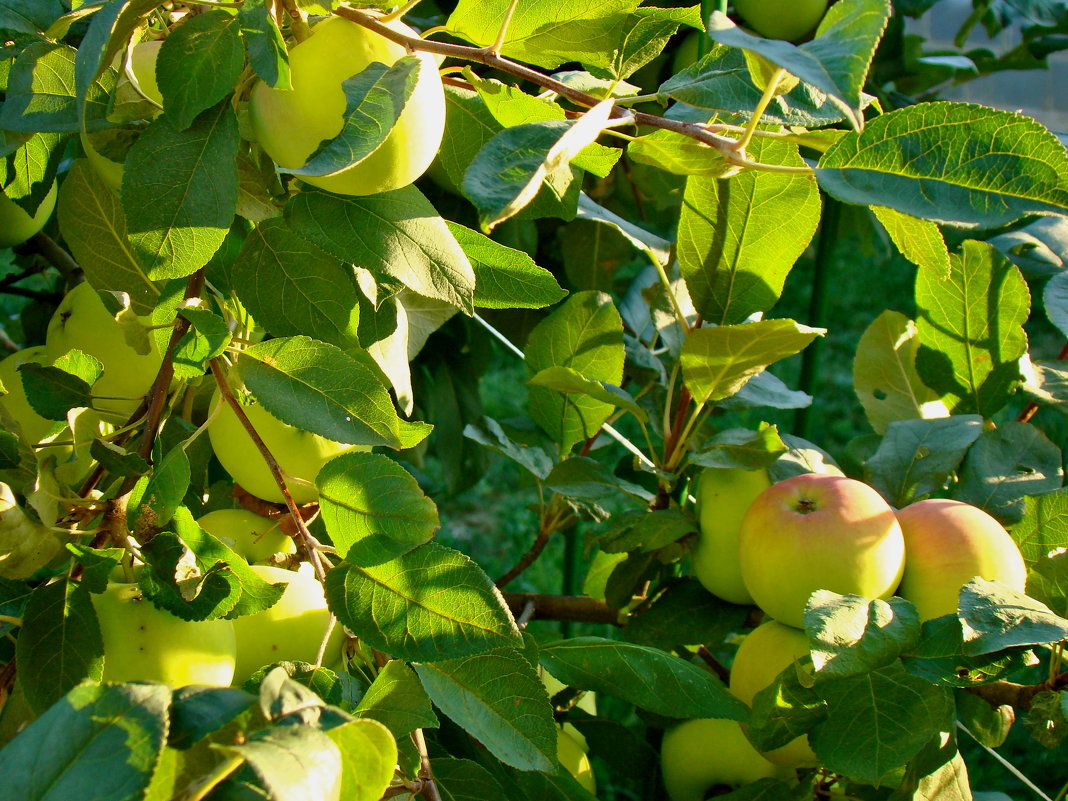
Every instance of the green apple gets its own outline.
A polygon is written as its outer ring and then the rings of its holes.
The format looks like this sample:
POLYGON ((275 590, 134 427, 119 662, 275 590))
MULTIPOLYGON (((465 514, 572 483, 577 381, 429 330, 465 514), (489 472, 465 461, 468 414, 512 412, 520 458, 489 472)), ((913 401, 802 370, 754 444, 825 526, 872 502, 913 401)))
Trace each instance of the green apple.
MULTIPOLYGON (((325 463, 338 454, 354 446, 335 442, 289 425, 279 420, 254 401, 242 409, 286 475, 299 480, 286 482, 295 502, 301 504, 316 501, 317 495, 314 480, 325 463)), ((281 504, 284 499, 265 461, 241 422, 228 404, 223 402, 217 389, 211 403, 213 418, 208 427, 209 436, 215 455, 237 484, 254 496, 281 504)), ((369 448, 355 446, 362 451, 369 448)))
POLYGON ((91 595, 103 638, 105 659, 103 682, 158 681, 176 688, 191 684, 230 685, 234 675, 236 644, 234 626, 229 620, 185 621, 154 605, 143 597, 136 584, 110 583, 105 593, 91 595))
POLYGON ((752 746, 736 721, 716 719, 695 719, 683 722, 665 734, 661 745, 661 768, 665 788, 671 801, 703 801, 713 788, 733 789, 765 778, 790 779, 793 775, 792 771, 768 761, 752 746))
MULTIPOLYGON (((267 566, 255 565, 251 568, 269 583, 286 583, 286 589, 278 602, 267 610, 235 619, 233 623, 237 644, 237 658, 233 683, 241 684, 260 668, 281 661, 300 661, 315 664, 321 641, 331 620, 322 586, 311 574, 267 566)), ((341 647, 345 636, 339 624, 334 626, 325 653, 327 663, 333 662, 341 647)))
POLYGON ((244 509, 220 509, 209 513, 197 520, 198 525, 251 563, 264 561, 277 553, 296 553, 295 540, 282 532, 278 521, 266 518, 244 509))
MULTIPOLYGON (((779 674, 798 659, 809 654, 807 635, 802 630, 783 625, 773 620, 768 620, 745 637, 735 656, 730 675, 730 691, 744 703, 751 705, 755 695, 772 683, 779 674)), ((778 764, 790 767, 807 767, 816 765, 818 761, 809 744, 807 736, 802 735, 784 746, 769 752, 762 752, 767 759, 778 764)))
POLYGON ((734 9, 748 25, 764 37, 795 41, 814 31, 825 14, 829 0, 733 0, 734 9))
POLYGON ((93 394, 105 397, 94 401, 94 407, 102 412, 125 416, 132 412, 153 383, 163 360, 152 335, 144 337, 145 344, 141 352, 127 343, 123 326, 108 311, 92 286, 84 281, 67 293, 51 319, 46 334, 46 345, 49 358, 53 361, 72 349, 78 349, 96 358, 103 365, 103 374, 92 387, 93 394))
MULTIPOLYGON (((275 89, 260 81, 253 89, 249 104, 250 119, 256 139, 271 158, 283 168, 301 167, 324 140, 332 139, 342 131, 346 99, 341 83, 375 62, 391 65, 408 54, 405 48, 353 22, 334 15, 314 25, 311 36, 293 47, 289 54, 291 90, 275 89)), ((328 176, 301 176, 304 181, 330 191, 350 195, 367 195, 393 190, 410 184, 428 168, 436 154, 444 131, 445 111, 444 93, 434 56, 419 52, 420 66, 416 85, 394 127, 384 142, 368 158, 328 176)), ((387 25, 410 36, 417 33, 397 20, 387 25)))
POLYGON ((859 481, 841 476, 802 474, 774 484, 753 501, 743 520, 738 548, 743 579, 755 602, 770 616, 787 625, 802 629, 804 608, 810 595, 820 589, 875 598, 889 597, 897 587, 904 568, 905 548, 902 533, 892 508, 874 489, 859 481))
POLYGON ((21 243, 40 232, 50 217, 55 207, 57 195, 57 188, 55 182, 39 205, 35 213, 32 217, 18 205, 0 192, 0 248, 7 248, 21 243))
POLYGON ((692 554, 693 573, 707 590, 719 597, 734 604, 752 604, 753 600, 742 579, 738 553, 738 545, 742 521, 750 505, 771 484, 766 470, 747 470, 739 468, 706 468, 700 473, 696 493, 699 518, 700 534, 692 554))
POLYGON ((7 393, 0 398, 0 407, 18 424, 25 439, 32 443, 37 443, 57 425, 56 421, 47 420, 36 413, 27 400, 21 376, 17 369, 24 364, 50 364, 45 346, 32 346, 16 352, 0 361, 0 378, 7 393))
POLYGON ((561 725, 558 729, 557 748, 557 757, 560 762, 576 780, 579 784, 591 794, 596 794, 596 784, 594 775, 584 746, 561 725))
POLYGON ((915 604, 922 620, 957 613, 960 588, 974 577, 1000 582, 1020 592, 1025 591, 1026 567, 1018 546, 1001 524, 986 512, 963 502, 945 499, 930 499, 911 504, 897 513, 905 541, 906 559, 899 595, 915 604))

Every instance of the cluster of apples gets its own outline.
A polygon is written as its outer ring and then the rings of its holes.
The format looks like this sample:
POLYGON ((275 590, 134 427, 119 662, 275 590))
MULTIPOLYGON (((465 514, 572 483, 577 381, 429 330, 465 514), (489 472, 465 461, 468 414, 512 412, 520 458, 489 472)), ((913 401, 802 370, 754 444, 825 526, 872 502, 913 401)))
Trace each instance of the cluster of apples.
MULTIPOLYGON (((1023 592, 1027 571, 1018 546, 1000 523, 981 509, 955 500, 929 498, 896 511, 868 484, 842 476, 803 474, 772 484, 764 470, 705 469, 697 486, 700 534, 692 555, 695 575, 710 592, 732 603, 758 605, 770 618, 743 639, 730 670, 730 690, 747 705, 787 667, 810 652, 802 621, 808 599, 817 589, 881 599, 896 594, 913 603, 922 621, 957 612, 960 587, 975 577, 996 581, 1023 592)), ((805 735, 772 752, 761 753, 752 747, 738 723, 722 720, 690 720, 667 733, 661 750, 664 779, 671 801, 701 801, 713 785, 736 786, 767 777, 785 777, 795 768, 818 764, 805 735)))

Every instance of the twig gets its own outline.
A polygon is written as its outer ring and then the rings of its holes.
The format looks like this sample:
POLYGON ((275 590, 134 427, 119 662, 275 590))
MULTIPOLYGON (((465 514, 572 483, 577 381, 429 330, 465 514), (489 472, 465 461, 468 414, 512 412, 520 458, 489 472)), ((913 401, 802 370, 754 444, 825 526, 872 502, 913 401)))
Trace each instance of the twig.
POLYGON ((716 674, 719 679, 725 683, 729 683, 730 679, 730 671, 702 644, 698 649, 697 654, 711 669, 716 674))
POLYGON ((550 539, 552 534, 556 529, 556 519, 553 513, 549 512, 541 524, 534 542, 528 551, 520 558, 518 562, 495 582, 497 588, 503 588, 524 572, 528 567, 536 561, 543 551, 550 539))
POLYGON ((74 277, 81 274, 81 268, 68 251, 60 247, 50 236, 40 231, 28 241, 37 251, 43 257, 60 272, 68 286, 74 277))
POLYGON ((434 779, 424 735, 422 729, 415 729, 412 733, 412 738, 419 754, 421 766, 421 778, 423 782, 422 794, 430 801, 443 801, 434 779))
POLYGON ((525 615, 528 605, 533 604, 534 610, 528 615, 529 619, 598 623, 602 623, 619 626, 621 612, 600 600, 586 596, 574 596, 508 592, 503 594, 505 600, 514 615, 525 615))
POLYGON ((1019 710, 1030 710, 1035 696, 1043 692, 1056 692, 1063 689, 1068 688, 1068 672, 1064 672, 1038 684, 1030 685, 1025 685, 1007 681, 999 681, 984 685, 966 688, 971 693, 982 699, 995 708, 1000 706, 1007 705, 1019 710))

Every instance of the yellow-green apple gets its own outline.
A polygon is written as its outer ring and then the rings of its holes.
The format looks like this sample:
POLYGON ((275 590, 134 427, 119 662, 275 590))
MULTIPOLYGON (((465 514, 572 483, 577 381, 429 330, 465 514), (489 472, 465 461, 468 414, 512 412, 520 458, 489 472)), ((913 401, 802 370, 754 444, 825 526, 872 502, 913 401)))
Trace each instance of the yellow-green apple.
POLYGON ((739 539, 742 521, 750 505, 771 484, 766 470, 747 470, 739 468, 706 468, 700 474, 696 493, 698 508, 700 533, 692 555, 693 572, 703 586, 716 596, 735 604, 751 604, 753 600, 742 579, 739 561, 739 539))
POLYGON ((747 24, 763 36, 775 39, 796 40, 815 30, 825 13, 828 5, 828 0, 732 0, 735 10, 747 24))
POLYGON ((750 506, 742 523, 739 552, 743 581, 757 604, 770 616, 787 625, 802 629, 804 608, 811 593, 821 589, 873 598, 888 598, 898 586, 904 566, 904 540, 893 510, 875 490, 860 481, 840 476, 803 474, 778 482, 763 492, 750 506))
POLYGON ((946 499, 930 499, 914 503, 900 510, 897 514, 905 539, 906 559, 899 595, 915 604, 922 620, 957 613, 960 588, 974 577, 1000 582, 1022 593, 1026 587, 1026 566, 1016 543, 1000 523, 985 511, 963 502, 946 499))
POLYGON ((38 233, 49 219, 55 207, 57 195, 56 183, 51 187, 32 217, 18 205, 0 191, 0 248, 7 248, 21 243, 38 233))
MULTIPOLYGON (((730 691, 747 705, 752 705, 754 696, 771 684, 780 673, 798 659, 809 654, 807 635, 802 630, 783 625, 773 620, 768 620, 745 637, 735 656, 730 675, 730 691)), ((762 752, 767 759, 778 764, 790 767, 804 767, 816 765, 818 761, 809 744, 807 736, 802 735, 784 746, 769 752, 762 752)))
POLYGON ((584 789, 592 794, 596 794, 596 781, 585 748, 564 726, 558 726, 557 751, 557 757, 560 762, 584 789))
POLYGON ((136 584, 110 583, 104 593, 91 595, 103 638, 105 659, 103 680, 108 682, 157 681, 176 687, 192 684, 229 685, 234 675, 236 644, 233 624, 229 620, 185 621, 154 605, 143 597, 136 584))
POLYGON ((703 801, 713 788, 732 789, 766 778, 787 779, 794 775, 791 770, 769 762, 750 743, 736 721, 716 719, 694 719, 683 722, 665 734, 661 745, 661 767, 665 789, 671 801, 703 801))
MULTIPOLYGON (((287 585, 282 596, 272 607, 254 614, 236 618, 233 622, 237 645, 237 658, 233 683, 241 684, 260 668, 281 661, 300 661, 314 664, 331 616, 328 610, 322 585, 308 573, 255 564, 251 569, 270 584, 283 583, 287 585)), ((324 653, 324 661, 328 664, 333 663, 340 651, 344 637, 343 628, 338 624, 334 626, 324 653)))
MULTIPOLYGON (((310 37, 293 47, 289 54, 291 89, 275 89, 260 81, 253 89, 249 104, 250 119, 256 139, 271 158, 282 168, 302 167, 323 141, 332 139, 342 131, 346 99, 341 83, 377 61, 389 67, 409 53, 405 48, 354 22, 335 16, 315 24, 310 37)), ((418 52, 420 63, 416 85, 387 139, 366 158, 338 172, 323 176, 302 176, 302 180, 333 192, 351 195, 366 195, 393 190, 410 184, 428 168, 436 154, 444 131, 445 111, 444 91, 433 55, 418 52)), ((395 19, 386 24, 394 30, 415 37, 417 32, 395 19)))
POLYGON ((220 509, 207 514, 197 520, 198 525, 251 563, 265 561, 275 553, 295 553, 296 548, 294 540, 282 532, 278 521, 266 518, 244 509, 220 509))
MULTIPOLYGON (((316 501, 317 495, 314 480, 325 463, 338 454, 355 446, 336 442, 286 424, 272 415, 259 404, 254 402, 241 408, 285 474, 297 480, 286 482, 295 503, 301 504, 316 501)), ((237 416, 216 390, 211 403, 211 412, 214 416, 207 429, 213 450, 223 467, 240 486, 252 495, 270 501, 281 503, 284 499, 267 464, 237 416)))
POLYGON ((43 346, 32 346, 16 352, 0 361, 0 378, 7 393, 0 398, 0 407, 18 424, 25 439, 32 443, 37 443, 56 425, 56 421, 47 420, 36 413, 27 400, 21 376, 17 369, 24 364, 49 364, 47 349, 43 346))
MULTIPOLYGON (((129 344, 124 333, 124 325, 110 314, 89 282, 83 282, 68 292, 56 310, 47 328, 46 343, 48 355, 53 361, 74 348, 95 357, 103 367, 103 374, 92 387, 93 394, 102 398, 94 399, 93 407, 103 412, 124 416, 134 410, 155 379, 162 359, 154 338, 149 335, 143 336, 141 350, 129 344)), ((136 326, 139 322, 131 320, 126 325, 136 326)))

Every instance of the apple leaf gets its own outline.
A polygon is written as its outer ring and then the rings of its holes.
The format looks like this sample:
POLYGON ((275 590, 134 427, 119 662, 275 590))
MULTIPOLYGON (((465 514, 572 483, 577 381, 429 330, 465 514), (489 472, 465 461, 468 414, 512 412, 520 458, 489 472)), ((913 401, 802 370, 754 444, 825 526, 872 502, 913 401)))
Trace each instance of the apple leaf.
POLYGON ((490 139, 503 128, 491 114, 484 101, 476 91, 445 84, 446 116, 445 130, 437 158, 437 163, 444 175, 439 178, 450 191, 458 194, 467 168, 475 156, 490 139))
POLYGON ((152 279, 185 277, 204 266, 221 245, 235 216, 238 188, 235 160, 240 140, 236 115, 228 102, 224 101, 200 114, 187 130, 177 128, 166 113, 150 124, 131 147, 125 162, 122 185, 122 205, 125 212, 129 241, 134 253, 152 279))
POLYGON ((976 578, 963 586, 960 593, 959 614, 963 628, 964 652, 968 655, 980 655, 994 653, 1007 648, 1055 643, 1068 639, 1068 619, 1058 616, 1044 604, 1002 584, 976 578))
POLYGON ((399 464, 383 455, 358 452, 342 453, 323 466, 316 479, 320 508, 330 537, 339 554, 352 564, 369 566, 388 561, 430 540, 440 525, 436 504, 424 495, 415 478, 399 464))
POLYGON ((231 341, 232 333, 223 317, 206 308, 200 307, 178 306, 178 315, 190 321, 191 326, 179 341, 173 352, 174 378, 192 380, 199 378, 207 369, 207 362, 225 352, 231 341))
POLYGON ((191 484, 191 464, 183 447, 173 447, 158 461, 149 477, 139 480, 135 493, 131 495, 128 507, 129 527, 138 535, 149 529, 160 528, 168 524, 181 504, 191 484))
MULTIPOLYGON (((622 322, 618 311, 607 294, 589 291, 574 294, 533 329, 528 339, 525 351, 528 370, 532 376, 551 366, 571 367, 588 380, 605 382, 618 386, 623 378, 624 350, 622 336, 622 322)), ((567 453, 574 444, 595 435, 614 410, 614 405, 583 395, 568 395, 534 385, 529 392, 530 415, 560 446, 561 453, 567 453)))
POLYGON ((546 488, 567 497, 589 501, 593 501, 618 498, 621 493, 636 499, 645 504, 651 504, 655 496, 643 487, 616 476, 612 469, 592 458, 580 456, 573 456, 556 464, 545 480, 546 488))
POLYGON ((751 783, 746 784, 730 792, 724 793, 716 797, 722 801, 793 801, 794 793, 790 785, 782 781, 769 778, 763 778, 751 783))
MULTIPOLYGON (((743 322, 755 312, 767 311, 779 300, 788 272, 811 241, 820 218, 819 190, 809 178, 798 175, 748 170, 728 181, 700 175, 688 178, 678 225, 678 260, 695 307, 709 323, 726 324, 743 322)), ((746 149, 751 159, 770 164, 804 166, 795 145, 758 138, 746 149)))
MULTIPOLYGON (((103 668, 103 641, 87 588, 76 582, 65 579, 49 584, 40 584, 27 599, 20 635, 16 642, 15 656, 22 672, 19 677, 20 685, 31 708, 38 713, 43 712, 77 684, 87 679, 100 680, 103 668)), ((4 772, 5 784, 10 787, 8 777, 16 774, 4 772)))
POLYGON ((748 734, 751 741, 757 748, 766 751, 782 747, 807 732, 827 718, 827 706, 816 690, 807 685, 808 681, 802 681, 798 663, 793 663, 784 668, 769 685, 758 692, 753 699, 748 734))
POLYGON ((41 131, 71 133, 100 130, 111 125, 106 119, 108 108, 107 93, 99 81, 90 84, 86 92, 75 91, 75 49, 61 44, 34 42, 21 51, 11 64, 4 103, 0 108, 0 129, 34 134, 41 131))
POLYGON ((708 592, 694 578, 681 578, 670 584, 654 603, 639 614, 631 616, 623 631, 623 636, 630 642, 667 651, 684 644, 719 642, 730 633, 743 628, 747 611, 745 607, 727 603, 708 592))
POLYGON ((4 792, 7 797, 24 801, 84 797, 88 787, 97 798, 140 798, 147 788, 166 741, 171 690, 164 685, 153 683, 102 685, 87 683, 74 688, 11 741, 0 753, 0 775, 4 776, 4 792))
POLYGON ((422 58, 415 55, 409 55, 401 58, 391 66, 375 61, 358 73, 342 81, 341 85, 346 101, 341 131, 336 137, 322 143, 309 157, 306 163, 298 168, 280 168, 285 172, 301 176, 322 176, 334 174, 365 159, 378 149, 391 133, 413 92, 421 70, 430 69, 422 58))
POLYGON ((13 31, 33 35, 45 31, 53 22, 64 14, 65 9, 59 0, 3 0, 0 4, 0 27, 13 31))
POLYGON ((687 456, 687 463, 704 467, 721 468, 741 468, 751 470, 767 468, 790 450, 780 436, 777 426, 761 422, 759 431, 737 428, 721 430, 701 443, 700 449, 687 456))
POLYGON ((405 421, 399 417, 380 379, 373 370, 336 346, 303 336, 270 339, 243 351, 236 364, 237 374, 267 412, 286 423, 337 442, 371 446, 384 445, 397 449, 412 447, 424 439, 432 428, 426 423, 405 421))
POLYGON ((32 217, 37 214, 45 200, 55 186, 56 174, 64 156, 64 134, 41 132, 31 136, 15 150, 6 156, 7 172, 6 183, 3 188, 4 195, 32 217))
POLYGON ((1025 498, 1025 509, 1023 518, 1009 530, 1028 565, 1032 565, 1055 550, 1068 547, 1068 487, 1039 495, 1025 498))
POLYGON ((1045 604, 1062 617, 1068 617, 1068 551, 1061 551, 1050 556, 1044 557, 1034 564, 1027 578, 1026 591, 1028 596, 1045 604))
POLYGON ((843 595, 820 589, 809 598, 803 615, 817 682, 844 678, 872 671, 890 664, 919 641, 921 633, 920 619, 914 607, 902 599, 875 600, 855 595, 843 595))
POLYGON ((411 667, 399 660, 390 660, 379 672, 354 711, 355 717, 375 720, 386 726, 398 740, 421 728, 437 728, 439 724, 429 697, 411 667))
POLYGON ((291 85, 288 54, 284 39, 270 10, 269 3, 264 0, 245 0, 238 11, 238 18, 241 32, 250 65, 259 78, 272 88, 281 89, 290 89, 291 85))
POLYGON ((509 648, 428 664, 417 664, 413 667, 434 704, 503 762, 521 770, 550 771, 555 765, 557 731, 547 694, 532 665, 515 649, 509 648))
POLYGON ((158 55, 156 73, 166 115, 179 131, 187 129, 199 114, 225 98, 232 92, 244 66, 244 51, 239 30, 241 18, 222 9, 210 9, 186 20, 164 39, 158 55))
POLYGON ((608 71, 613 79, 624 79, 635 73, 639 69, 652 61, 663 52, 668 41, 682 24, 703 33, 702 6, 695 5, 687 7, 652 7, 636 8, 623 25, 624 32, 620 44, 615 50, 611 66, 608 71))
POLYGON ((174 690, 168 734, 168 745, 173 748, 186 750, 234 719, 255 703, 255 697, 239 689, 201 685, 192 685, 174 690))
POLYGON ((427 662, 460 657, 513 644, 519 639, 519 631, 499 591, 477 565, 465 555, 434 542, 429 542, 381 565, 365 567, 342 563, 327 574, 326 590, 329 607, 345 627, 377 649, 404 659, 427 662))
POLYGON ((542 448, 535 445, 522 444, 513 440, 507 435, 498 422, 490 418, 483 418, 480 425, 469 424, 464 428, 463 435, 515 463, 539 479, 545 479, 549 474, 554 464, 550 455, 542 448))
MULTIPOLYGON (((86 96, 94 81, 105 72, 127 44, 133 31, 141 22, 142 18, 159 5, 155 0, 120 0, 102 4, 91 17, 85 34, 79 45, 75 61, 74 84, 76 96, 81 99, 86 96)), ((64 38, 60 35, 53 38, 64 38)))
MULTIPOLYGON (((696 523, 690 515, 677 508, 653 510, 641 509, 613 515, 608 527, 598 538, 598 546, 603 552, 611 554, 625 553, 638 549, 647 552, 659 550, 696 531, 696 523)), ((643 619, 647 613, 643 612, 638 619, 643 619)), ((568 464, 572 459, 561 463, 568 464)))
POLYGON ((745 722, 748 716, 745 705, 731 695, 712 674, 685 660, 654 648, 595 637, 578 637, 549 644, 542 647, 540 658, 545 668, 563 683, 581 690, 589 690, 617 697, 657 714, 675 718, 723 718, 745 722))
POLYGON ((367 719, 354 721, 329 730, 328 735, 338 748, 342 758, 341 797, 349 801, 379 801, 393 780, 398 758, 397 744, 389 730, 377 721, 367 719))
POLYGON ((342 759, 338 747, 325 731, 309 726, 281 725, 253 732, 240 744, 214 744, 224 755, 241 757, 274 801, 305 801, 312 798, 330 798, 334 789, 340 785, 342 774, 342 759))
POLYGON ((731 168, 723 155, 716 149, 693 138, 677 132, 660 129, 636 138, 628 145, 627 156, 633 161, 655 167, 677 175, 701 176, 714 179, 723 175, 731 168))
POLYGON ((812 396, 804 392, 790 389, 781 379, 769 372, 763 372, 754 376, 734 395, 723 400, 720 405, 723 409, 746 409, 764 407, 783 409, 796 409, 810 406, 813 400, 812 396))
POLYGON ((357 344, 359 313, 358 295, 351 270, 293 231, 280 219, 268 219, 261 223, 248 235, 230 271, 230 284, 255 320, 275 336, 280 337, 302 334, 345 348, 357 344))
POLYGON ((944 237, 936 224, 928 220, 923 220, 883 206, 872 206, 871 210, 887 232, 897 248, 912 263, 941 277, 947 277, 950 272, 949 254, 944 237))
POLYGON ((625 390, 606 382, 589 380, 576 370, 570 367, 554 365, 541 370, 528 380, 528 385, 548 388, 564 394, 573 394, 586 396, 600 402, 609 404, 618 409, 628 412, 643 423, 648 421, 648 415, 625 390))
POLYGON ((965 653, 961 619, 955 614, 942 616, 923 623, 921 638, 902 658, 902 664, 909 673, 922 678, 934 685, 965 688, 988 683, 1004 677, 1033 663, 1034 657, 1028 648, 1020 647, 1001 650, 990 654, 972 655, 965 653))
POLYGON ((810 743, 822 765, 831 770, 843 773, 855 780, 876 785, 892 772, 901 768, 927 744, 932 732, 953 731, 954 707, 952 692, 909 674, 897 663, 866 674, 819 685, 820 693, 827 703, 827 718, 809 732, 810 743))
POLYGON ((685 384, 698 403, 709 403, 724 399, 738 392, 750 378, 766 369, 769 365, 800 352, 817 337, 825 333, 824 329, 811 328, 787 319, 769 319, 760 321, 696 329, 687 335, 680 357, 685 384))
MULTIPOLYGON (((59 366, 49 366, 28 362, 18 366, 18 372, 21 377, 27 401, 36 413, 46 419, 59 421, 66 420, 67 413, 74 408, 90 407, 92 403, 91 382, 59 366)), ((87 367, 94 363, 97 378, 102 371, 99 361, 79 351, 72 351, 67 355, 76 354, 79 358, 69 359, 68 364, 79 372, 77 364, 87 367)))
POLYGON ((391 191, 367 196, 342 196, 316 189, 307 189, 296 195, 286 206, 285 215, 292 229, 334 256, 378 275, 390 277, 422 296, 442 301, 471 314, 476 282, 472 265, 447 224, 433 206, 417 188, 410 186, 391 191))
POLYGON ((485 799, 503 799, 507 796, 500 784, 483 766, 470 760, 444 757, 431 758, 431 766, 433 774, 440 785, 439 790, 444 801, 485 801, 485 799))

